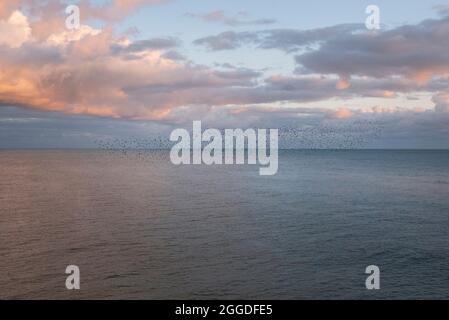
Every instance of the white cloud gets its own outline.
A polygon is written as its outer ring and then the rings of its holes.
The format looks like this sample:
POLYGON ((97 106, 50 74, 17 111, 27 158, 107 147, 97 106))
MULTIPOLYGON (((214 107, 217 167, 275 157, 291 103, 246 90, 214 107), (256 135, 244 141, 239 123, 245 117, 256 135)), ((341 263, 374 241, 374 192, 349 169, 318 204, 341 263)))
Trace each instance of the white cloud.
POLYGON ((69 30, 65 31, 55 34, 50 35, 47 40, 47 43, 53 45, 63 45, 71 42, 78 41, 82 39, 87 36, 91 35, 95 36, 101 33, 101 30, 93 28, 87 25, 81 25, 79 29, 75 30, 69 30))
POLYGON ((11 15, 8 20, 0 20, 0 45, 6 45, 10 47, 15 48, 20 47, 24 43, 31 39, 31 29, 27 17, 23 15, 20 11, 14 11, 11 15))

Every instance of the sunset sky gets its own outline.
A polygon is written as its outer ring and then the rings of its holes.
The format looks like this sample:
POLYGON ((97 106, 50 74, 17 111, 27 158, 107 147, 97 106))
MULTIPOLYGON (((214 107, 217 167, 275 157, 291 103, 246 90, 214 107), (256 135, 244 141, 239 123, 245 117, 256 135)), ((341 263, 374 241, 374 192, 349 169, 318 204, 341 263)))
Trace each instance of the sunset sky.
POLYGON ((350 127, 355 123, 364 123, 380 128, 380 136, 365 147, 388 148, 449 148, 449 5, 442 0, 432 1, 371 1, 227 0, 138 0, 82 1, 0 0, 0 148, 95 147, 95 141, 112 138, 142 138, 150 136, 167 136, 172 127, 191 126, 192 120, 201 120, 209 126, 221 128, 244 127, 297 128, 350 127), (365 28, 366 7, 371 4, 379 5, 381 17, 381 31, 370 31, 365 28), (82 24, 79 30, 67 30, 65 8, 70 4, 79 4, 82 24))

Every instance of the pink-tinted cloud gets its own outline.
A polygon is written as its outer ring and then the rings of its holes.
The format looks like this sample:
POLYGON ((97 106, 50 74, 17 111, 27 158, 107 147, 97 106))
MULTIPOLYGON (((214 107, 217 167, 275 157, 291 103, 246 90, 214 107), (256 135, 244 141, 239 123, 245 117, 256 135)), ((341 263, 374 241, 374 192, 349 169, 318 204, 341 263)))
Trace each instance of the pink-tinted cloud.
MULTIPOLYGON (((434 101, 440 111, 445 108, 447 100, 449 62, 447 54, 448 19, 426 21, 416 26, 402 27, 375 35, 357 32, 359 25, 345 25, 306 31, 282 30, 223 34, 212 41, 203 39, 203 43, 219 47, 237 47, 249 42, 261 48, 277 48, 290 52, 321 42, 320 46, 315 46, 297 59, 303 70, 294 76, 277 75, 266 77, 260 72, 243 68, 213 68, 195 64, 174 51, 181 43, 175 38, 160 38, 132 41, 125 36, 115 34, 109 23, 102 29, 96 29, 84 23, 79 30, 71 31, 64 29, 63 2, 35 2, 26 0, 17 2, 4 1, 1 7, 0 35, 0 105, 17 105, 42 110, 57 111, 68 114, 81 114, 117 118, 181 121, 188 115, 197 117, 199 113, 207 113, 232 105, 241 106, 274 103, 306 103, 335 99, 346 100, 358 97, 394 98, 401 93, 425 92, 435 95, 434 101), (24 6, 34 15, 28 18, 21 10, 24 6)), ((87 18, 115 21, 143 5, 160 3, 163 1, 113 1, 108 7, 94 7, 87 1, 81 1, 82 13, 87 18)), ((357 110, 344 107, 336 110, 317 112, 325 114, 327 118, 345 120, 358 114, 357 110)), ((286 115, 287 111, 272 107, 269 112, 286 115)), ((337 105, 346 105, 343 100, 337 105)), ((241 112, 242 117, 249 112, 241 112)))

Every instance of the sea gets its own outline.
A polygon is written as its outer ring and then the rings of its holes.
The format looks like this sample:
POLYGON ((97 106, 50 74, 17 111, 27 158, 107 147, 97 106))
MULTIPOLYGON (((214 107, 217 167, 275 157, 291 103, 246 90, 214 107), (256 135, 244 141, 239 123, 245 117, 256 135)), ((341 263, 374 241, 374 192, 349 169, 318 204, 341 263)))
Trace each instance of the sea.
POLYGON ((125 151, 103 150, 0 150, 0 299, 335 299, 449 299, 449 151, 427 150, 280 150, 279 169, 275 176, 260 176, 258 165, 173 165, 166 150, 125 151), (71 264, 80 269, 80 290, 68 290, 66 269, 71 264), (379 268, 380 290, 368 290, 366 267, 374 265, 379 268))

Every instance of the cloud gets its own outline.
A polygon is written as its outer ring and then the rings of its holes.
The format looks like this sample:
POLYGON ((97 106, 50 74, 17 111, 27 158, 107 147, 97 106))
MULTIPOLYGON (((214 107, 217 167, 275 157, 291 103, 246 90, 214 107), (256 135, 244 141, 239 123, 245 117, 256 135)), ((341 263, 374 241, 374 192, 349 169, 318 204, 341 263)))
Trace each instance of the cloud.
MULTIPOLYGON (((52 34, 65 31, 65 22, 67 2, 60 0, 45 1, 29 0, 2 0, 0 4, 0 19, 4 19, 9 18, 14 11, 20 10, 21 12, 33 17, 30 21, 33 39, 34 38, 40 41, 47 39, 52 34)), ((76 3, 80 8, 80 14, 82 23, 87 24, 93 20, 99 21, 110 24, 120 21, 134 11, 148 5, 155 5, 165 3, 171 0, 110 0, 101 5, 96 4, 92 1, 88 0, 81 0, 76 3)))
POLYGON ((287 52, 293 52, 318 43, 321 43, 333 38, 348 34, 352 34, 357 31, 364 30, 365 26, 358 24, 343 24, 335 26, 308 30, 282 29, 278 29, 249 32, 239 32, 227 31, 214 36, 209 36, 195 40, 194 44, 204 46, 210 50, 214 51, 236 49, 240 47, 250 45, 264 49, 276 49, 283 50, 287 52))
POLYGON ((238 48, 248 43, 254 42, 258 39, 258 35, 256 33, 246 32, 238 32, 228 31, 215 36, 211 36, 195 40, 193 44, 206 46, 209 49, 214 51, 225 50, 229 50, 238 48))
POLYGON ((156 38, 144 40, 140 40, 132 42, 127 43, 127 42, 123 43, 115 44, 111 46, 112 50, 117 53, 134 53, 143 52, 151 50, 163 50, 177 48, 180 44, 180 40, 170 37, 167 38, 156 38))
MULTIPOLYGON (((351 87, 334 77, 310 76, 285 77, 281 75, 264 78, 262 73, 249 69, 235 67, 218 70, 187 62, 171 52, 163 52, 178 45, 178 41, 171 38, 161 38, 132 42, 128 39, 115 36, 110 29, 97 30, 85 25, 79 30, 72 33, 65 31, 52 34, 42 42, 30 40, 22 44, 23 49, 12 46, 0 47, 0 60, 5 67, 0 75, 0 103, 25 106, 36 109, 58 111, 69 114, 83 114, 117 118, 156 120, 173 119, 176 109, 188 106, 217 106, 270 103, 286 101, 293 102, 308 102, 325 100, 337 97, 343 99, 361 96, 390 98, 397 92, 412 92, 420 89, 414 82, 401 79, 351 79, 351 87)), ((440 80, 437 85, 441 87, 445 84, 440 80)))
POLYGON ((444 16, 449 16, 449 5, 436 5, 434 8, 437 12, 439 15, 444 16))
MULTIPOLYGON (((347 92, 348 96, 352 95, 386 97, 394 97, 400 92, 426 91, 431 92, 448 90, 449 56, 445 53, 449 52, 449 17, 427 20, 415 25, 407 25, 392 29, 376 32, 367 31, 363 26, 355 24, 346 24, 323 28, 308 30, 278 29, 252 32, 227 32, 196 40, 195 44, 205 46, 212 51, 236 49, 243 46, 250 46, 262 49, 278 49, 289 53, 302 52, 295 56, 297 67, 296 72, 298 76, 317 75, 340 78, 335 85, 336 89, 347 92)), ((282 80, 285 87, 302 85, 303 76, 296 79, 282 80)), ((344 97, 345 93, 326 88, 326 92, 335 97, 344 97)), ((322 94, 324 100, 328 95, 322 94)))
POLYGON ((332 117, 338 119, 342 119, 351 118, 354 114, 351 110, 345 107, 342 107, 336 110, 336 111, 332 113, 332 117))
POLYGON ((30 39, 31 35, 31 29, 27 17, 23 15, 20 11, 14 11, 11 15, 8 20, 0 20, 0 45, 4 45, 15 48, 19 47, 30 39))
POLYGON ((109 21, 114 21, 121 20, 132 12, 144 6, 149 5, 155 5, 165 3, 170 0, 111 0, 100 6, 92 5, 90 1, 85 0, 80 3, 80 9, 86 14, 88 18, 91 18, 109 21))
MULTIPOLYGON (((113 22, 143 5, 160 3, 160 1, 113 1, 106 13, 96 12, 102 8, 82 0, 79 5, 86 6, 86 19, 104 19, 107 23, 102 27, 91 27, 85 19, 80 30, 69 31, 64 28, 60 13, 63 8, 62 2, 23 1, 16 2, 4 1, 0 7, 0 106, 12 105, 35 110, 55 112, 60 115, 54 121, 68 115, 79 117, 100 118, 124 121, 150 120, 154 123, 185 124, 194 119, 202 119, 218 126, 250 125, 308 127, 331 123, 377 120, 389 128, 397 125, 397 131, 392 130, 388 134, 400 136, 419 129, 421 138, 434 138, 447 132, 449 77, 449 22, 447 17, 378 32, 368 32, 359 24, 346 24, 309 30, 280 29, 239 32, 231 31, 194 41, 212 50, 237 49, 246 45, 259 49, 277 49, 286 52, 298 67, 289 74, 275 74, 224 63, 213 67, 197 64, 181 54, 181 40, 173 37, 162 37, 133 41, 124 34, 114 33, 113 22), (401 102, 401 96, 415 96, 422 94, 434 99, 420 109, 374 105, 370 107, 356 105, 352 99, 365 97, 401 102), (340 108, 322 107, 328 102, 340 108), (21 11, 13 3, 20 4, 27 10, 21 11)), ((224 14, 215 14, 209 19, 228 19, 224 14)), ((2 126, 24 120, 14 121, 2 121, 2 126)), ((404 97, 402 102, 412 103, 404 97)))
POLYGON ((42 42, 30 40, 22 44, 22 49, 10 44, 0 47, 0 63, 5 66, 0 72, 0 103, 25 106, 36 109, 58 111, 69 114, 81 114, 138 119, 161 119, 174 108, 184 105, 213 102, 217 98, 206 96, 214 90, 225 90, 238 87, 253 86, 253 78, 258 77, 258 73, 243 69, 239 70, 219 71, 173 59, 173 54, 166 55, 161 48, 171 48, 178 43, 172 39, 156 39, 134 42, 115 36, 109 29, 97 30, 85 26, 73 33, 60 32, 51 35, 42 42))
POLYGON ((81 25, 79 29, 71 31, 68 30, 64 30, 60 32, 51 34, 45 41, 46 44, 53 46, 60 46, 58 45, 64 46, 73 43, 89 36, 95 36, 100 34, 101 30, 93 28, 87 25, 81 25))
POLYGON ((2 19, 9 18, 14 11, 18 10, 21 5, 26 1, 22 0, 2 0, 0 3, 0 19, 2 19))
POLYGON ((187 60, 187 58, 182 54, 177 51, 174 50, 170 50, 166 52, 161 56, 164 58, 171 60, 178 61, 187 60))
POLYGON ((449 92, 446 92, 437 94, 433 97, 433 101, 435 104, 435 111, 438 112, 442 112, 449 113, 449 92))
POLYGON ((247 20, 247 12, 240 12, 233 16, 229 16, 222 10, 217 10, 204 14, 196 14, 190 13, 186 14, 187 16, 200 19, 201 21, 208 22, 219 23, 230 26, 239 26, 260 25, 268 25, 276 23, 276 20, 272 19, 263 19, 247 20))
POLYGON ((301 66, 301 70, 305 70, 311 73, 332 74, 351 76, 365 76, 377 78, 385 78, 393 76, 401 76, 410 78, 423 84, 435 76, 443 76, 449 74, 449 58, 446 53, 449 49, 449 17, 437 20, 427 20, 417 25, 409 25, 378 33, 362 33, 341 35, 322 43, 318 49, 307 52, 296 57, 296 62, 301 66))
POLYGON ((426 20, 416 25, 407 25, 386 31, 374 32, 367 31, 364 26, 357 24, 346 24, 323 28, 308 30, 278 29, 252 32, 235 32, 231 31, 195 40, 194 44, 204 46, 212 51, 236 49, 243 46, 251 46, 263 49, 278 49, 290 53, 298 51, 302 51, 295 59, 298 65, 297 71, 301 73, 330 74, 339 75, 342 79, 339 85, 341 88, 349 86, 349 78, 353 76, 364 76, 376 78, 386 78, 394 76, 408 77, 420 83, 425 83, 435 76, 446 76, 449 72, 449 56, 445 53, 449 51, 449 16, 439 19, 426 20))
POLYGON ((278 128, 280 135, 280 148, 396 148, 449 148, 449 114, 431 110, 425 112, 398 108, 351 109, 343 107, 336 111, 328 108, 306 107, 275 107, 267 105, 248 105, 219 107, 207 106, 194 106, 178 108, 168 119, 156 122, 134 121, 77 115, 68 117, 58 112, 41 112, 24 109, 5 107, 0 108, 0 148, 52 148, 56 147, 67 148, 104 147, 105 143, 108 147, 131 148, 139 147, 150 148, 167 148, 173 144, 163 142, 172 130, 181 126, 191 129, 191 121, 180 122, 181 118, 203 120, 203 128, 278 128))

